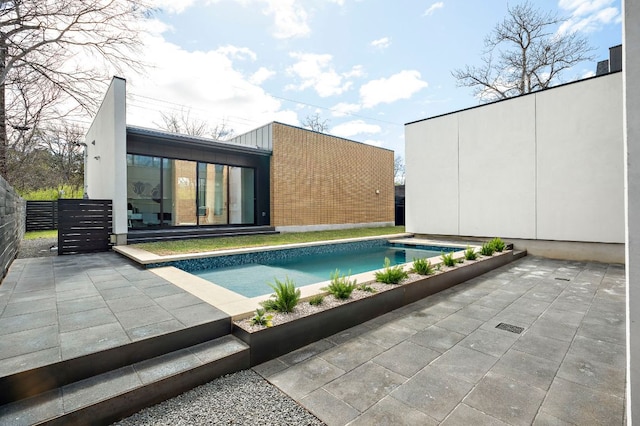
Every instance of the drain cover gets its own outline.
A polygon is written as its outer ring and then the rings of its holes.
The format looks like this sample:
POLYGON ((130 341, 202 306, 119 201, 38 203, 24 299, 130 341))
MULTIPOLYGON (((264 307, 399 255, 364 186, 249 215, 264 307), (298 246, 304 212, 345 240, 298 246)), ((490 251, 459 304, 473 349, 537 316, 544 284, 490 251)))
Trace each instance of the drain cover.
POLYGON ((517 326, 505 323, 501 323, 496 326, 496 328, 514 333, 519 334, 525 329, 522 327, 517 326))
POLYGON ((566 281, 570 281, 570 279, 566 278, 564 278, 556 277, 555 280, 566 281))

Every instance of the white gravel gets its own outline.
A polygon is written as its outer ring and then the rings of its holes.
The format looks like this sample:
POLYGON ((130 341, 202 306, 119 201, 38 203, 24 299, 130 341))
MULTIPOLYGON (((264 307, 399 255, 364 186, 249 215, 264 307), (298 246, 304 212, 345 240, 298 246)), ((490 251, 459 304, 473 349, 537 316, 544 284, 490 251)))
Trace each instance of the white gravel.
POLYGON ((114 424, 119 426, 160 425, 174 426, 183 425, 325 425, 322 422, 252 370, 245 370, 219 378, 185 393, 139 412, 114 424))

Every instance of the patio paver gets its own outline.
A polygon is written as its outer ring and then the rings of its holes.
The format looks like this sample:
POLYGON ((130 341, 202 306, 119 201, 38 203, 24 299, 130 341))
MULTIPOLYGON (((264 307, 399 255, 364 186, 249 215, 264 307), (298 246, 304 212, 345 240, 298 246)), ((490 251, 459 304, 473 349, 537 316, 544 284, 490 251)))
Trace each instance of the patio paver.
POLYGON ((253 368, 329 425, 391 424, 424 425, 458 425, 599 424, 622 425, 624 420, 625 358, 625 279, 623 266, 526 257, 482 276, 325 339, 336 344, 321 351, 316 347, 307 358, 293 365, 284 361, 286 355, 253 368), (523 327, 520 334, 494 328, 501 322, 523 327))

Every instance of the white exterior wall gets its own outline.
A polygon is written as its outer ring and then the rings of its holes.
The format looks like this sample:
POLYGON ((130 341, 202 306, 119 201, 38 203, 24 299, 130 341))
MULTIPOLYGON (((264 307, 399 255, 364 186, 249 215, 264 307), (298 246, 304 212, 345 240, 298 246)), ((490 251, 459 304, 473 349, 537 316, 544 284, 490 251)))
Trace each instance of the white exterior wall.
POLYGON ((538 192, 537 199, 538 239, 574 241, 607 242, 624 243, 624 185, 622 115, 622 74, 616 74, 543 92, 536 96, 538 192))
POLYGON ((85 182, 87 193, 91 199, 113 199, 113 232, 116 236, 118 244, 126 244, 127 224, 127 177, 126 154, 126 83, 124 79, 114 77, 107 91, 100 107, 84 139, 87 146, 87 162, 85 172, 85 182))
POLYGON ((566 241, 624 243, 624 190, 621 94, 621 74, 617 73, 555 88, 541 92, 405 125, 406 157, 406 230, 412 233, 566 241))
MULTIPOLYGON (((414 177, 405 180, 405 219, 406 229, 416 233, 425 233, 459 235, 458 174, 458 118, 454 115, 447 115, 427 126, 417 125, 405 127, 405 165, 407 172, 411 171, 414 177)), ((406 177, 412 176, 407 173, 406 177)))
POLYGON ((640 424, 640 283, 640 119, 640 85, 636 84, 640 73, 640 5, 637 1, 623 0, 623 71, 624 109, 624 132, 626 155, 626 231, 627 303, 627 398, 626 403, 628 424, 632 424, 633 420, 640 424))

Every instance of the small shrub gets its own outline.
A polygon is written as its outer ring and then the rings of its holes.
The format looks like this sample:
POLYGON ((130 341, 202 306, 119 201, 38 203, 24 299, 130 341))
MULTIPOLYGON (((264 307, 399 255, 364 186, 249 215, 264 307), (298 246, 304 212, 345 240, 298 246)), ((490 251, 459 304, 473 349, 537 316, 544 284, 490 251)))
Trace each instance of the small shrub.
POLYGON ((467 248, 465 251, 465 259, 468 260, 476 260, 477 258, 477 254, 474 248, 467 246, 467 248))
POLYGON ((502 239, 498 237, 494 237, 490 242, 496 252, 502 252, 505 248, 506 246, 502 239))
POLYGON ((373 288, 365 284, 362 284, 357 287, 358 290, 367 292, 371 293, 375 293, 377 291, 373 288))
POLYGON ((495 250, 494 246, 489 242, 485 242, 482 246, 480 252, 481 255, 486 256, 492 256, 495 250))
POLYGON ((309 299, 309 304, 313 306, 317 306, 322 304, 324 299, 324 296, 321 294, 319 294, 314 296, 309 299))
POLYGON ((340 271, 336 269, 334 273, 331 274, 331 282, 329 286, 323 290, 327 291, 331 294, 338 299, 348 299, 353 291, 357 286, 356 280, 351 281, 348 276, 340 275, 340 271))
POLYGON ((454 257, 454 252, 450 252, 448 253, 443 253, 441 254, 441 258, 443 262, 444 265, 448 267, 455 267, 458 262, 454 257))
POLYGON ((268 327, 272 327, 272 315, 267 314, 265 310, 263 309, 258 308, 256 311, 255 315, 251 318, 251 324, 254 325, 260 325, 268 327))
POLYGON ((389 258, 385 258, 384 266, 384 270, 382 271, 375 272, 375 276, 377 281, 388 284, 397 284, 404 279, 408 277, 408 273, 404 269, 402 265, 391 266, 389 258))
POLYGON ((294 282, 287 277, 284 282, 280 282, 278 279, 275 279, 275 285, 269 284, 269 285, 274 291, 276 293, 271 295, 272 298, 262 302, 264 308, 270 311, 272 310, 284 313, 291 313, 300 299, 300 290, 295 288, 294 282))
POLYGON ((434 273, 434 268, 431 263, 428 259, 419 259, 413 258, 413 266, 412 271, 420 275, 430 275, 434 273))

